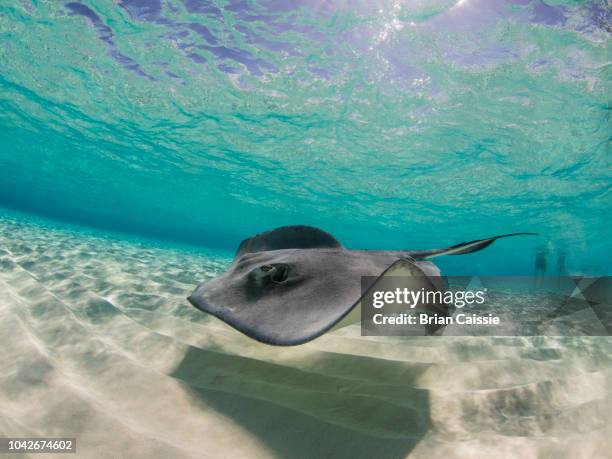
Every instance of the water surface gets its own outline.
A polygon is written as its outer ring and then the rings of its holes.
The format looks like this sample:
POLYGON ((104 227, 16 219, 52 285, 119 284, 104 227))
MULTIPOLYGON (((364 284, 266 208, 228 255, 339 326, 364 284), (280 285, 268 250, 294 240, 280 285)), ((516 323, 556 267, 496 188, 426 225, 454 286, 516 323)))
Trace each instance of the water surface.
POLYGON ((350 247, 387 248, 431 248, 504 232, 540 231, 541 241, 503 242, 479 256, 442 261, 446 272, 531 274, 535 245, 545 244, 552 256, 564 249, 574 272, 610 273, 610 55, 611 11, 606 1, 474 0, 336 1, 148 0, 42 2, 21 0, 0 6, 1 59, 0 80, 0 205, 109 229, 228 250, 249 234, 284 224, 304 223, 324 227, 350 247))

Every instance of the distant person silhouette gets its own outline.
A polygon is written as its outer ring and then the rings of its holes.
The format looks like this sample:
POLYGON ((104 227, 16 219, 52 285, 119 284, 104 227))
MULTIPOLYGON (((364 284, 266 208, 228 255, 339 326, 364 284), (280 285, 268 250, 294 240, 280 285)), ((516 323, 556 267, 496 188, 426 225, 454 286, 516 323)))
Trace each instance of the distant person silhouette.
POLYGON ((557 272, 559 277, 567 276, 567 265, 566 267, 567 254, 564 250, 560 250, 558 253, 557 258, 557 272))
POLYGON ((535 260, 535 277, 543 277, 545 274, 547 265, 547 261, 546 259, 547 253, 545 248, 541 246, 536 249, 535 260))

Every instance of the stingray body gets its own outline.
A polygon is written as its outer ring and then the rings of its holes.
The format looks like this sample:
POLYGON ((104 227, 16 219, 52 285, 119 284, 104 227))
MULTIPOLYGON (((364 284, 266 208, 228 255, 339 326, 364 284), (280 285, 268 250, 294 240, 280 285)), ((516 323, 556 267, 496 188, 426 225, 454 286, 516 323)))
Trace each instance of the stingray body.
POLYGON ((486 247, 499 238, 529 233, 510 234, 458 244, 444 249, 402 251, 348 250, 328 232, 310 226, 286 226, 262 233, 245 240, 240 244, 232 264, 226 273, 199 285, 187 299, 197 308, 213 315, 245 334, 259 341, 276 345, 297 345, 314 339, 340 323, 357 307, 363 294, 362 277, 375 279, 382 275, 400 272, 415 279, 414 286, 432 290, 444 290, 444 285, 439 270, 429 259, 442 255, 457 255, 475 252, 486 247))

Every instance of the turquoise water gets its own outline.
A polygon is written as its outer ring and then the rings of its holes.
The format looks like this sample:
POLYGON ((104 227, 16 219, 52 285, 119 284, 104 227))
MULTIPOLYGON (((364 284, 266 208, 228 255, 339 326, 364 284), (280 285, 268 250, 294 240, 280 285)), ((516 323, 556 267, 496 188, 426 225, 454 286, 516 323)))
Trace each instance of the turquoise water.
MULTIPOLYGON (((532 274, 537 250, 546 250, 550 275, 565 252, 568 273, 609 274, 611 270, 610 120, 612 15, 609 1, 463 0, 324 1, 238 0, 17 0, 0 2, 0 436, 77 437, 78 457, 195 458, 229 455, 236 458, 323 457, 346 458, 605 457, 612 448, 612 339, 608 336, 568 336, 597 317, 582 310, 555 323, 567 336, 516 336, 368 337, 354 324, 297 347, 273 347, 251 340, 214 317, 194 309, 186 298, 197 284, 226 271, 237 243, 250 234, 286 224, 312 224, 332 233, 349 248, 425 249, 516 231, 539 231, 540 236, 501 240, 480 253, 437 261, 444 274, 532 274)), ((542 305, 522 297, 516 314, 537 314, 542 305)))
POLYGON ((546 245, 553 268, 558 252, 568 252, 568 268, 574 272, 609 273, 611 211, 610 176, 611 13, 608 2, 463 0, 403 1, 251 1, 145 0, 49 2, 22 0, 0 5, 0 171, 0 205, 98 228, 228 251, 249 234, 285 224, 303 223, 323 227, 351 248, 433 248, 505 232, 537 231, 540 239, 500 242, 483 253, 440 261, 444 272, 532 273, 535 247, 546 245))

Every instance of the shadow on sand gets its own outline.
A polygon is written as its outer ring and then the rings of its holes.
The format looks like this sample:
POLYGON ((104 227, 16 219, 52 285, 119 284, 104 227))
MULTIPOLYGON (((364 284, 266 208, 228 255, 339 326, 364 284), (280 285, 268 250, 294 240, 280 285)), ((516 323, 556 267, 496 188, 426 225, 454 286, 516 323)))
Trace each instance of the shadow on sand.
POLYGON ((231 419, 255 436, 278 457, 295 458, 329 457, 338 458, 404 458, 430 428, 428 391, 414 388, 412 382, 427 366, 407 367, 396 362, 343 354, 325 354, 307 362, 306 368, 316 368, 315 372, 219 352, 195 348, 191 348, 171 375, 185 383, 196 404, 203 410, 213 410, 231 419), (401 385, 386 383, 392 373, 401 385))

